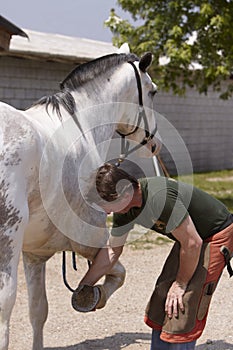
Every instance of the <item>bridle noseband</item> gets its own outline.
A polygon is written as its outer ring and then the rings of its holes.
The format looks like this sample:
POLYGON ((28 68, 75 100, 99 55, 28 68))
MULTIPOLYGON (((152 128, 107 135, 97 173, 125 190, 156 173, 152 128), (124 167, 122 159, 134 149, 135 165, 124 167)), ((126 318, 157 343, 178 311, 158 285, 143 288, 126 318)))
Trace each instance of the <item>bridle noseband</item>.
POLYGON ((143 105, 142 90, 142 86, 140 76, 138 71, 134 63, 130 61, 128 62, 133 68, 135 73, 138 91, 139 106, 138 111, 137 123, 134 129, 130 132, 126 134, 122 134, 121 132, 117 131, 116 131, 121 137, 121 153, 116 164, 116 166, 120 166, 120 165, 128 156, 130 154, 134 152, 152 140, 157 130, 157 124, 151 134, 149 131, 149 127, 148 122, 146 115, 145 109, 143 105), (138 129, 142 120, 143 120, 144 124, 144 127, 145 135, 141 142, 137 145, 129 149, 129 141, 125 141, 125 137, 135 133, 138 129))

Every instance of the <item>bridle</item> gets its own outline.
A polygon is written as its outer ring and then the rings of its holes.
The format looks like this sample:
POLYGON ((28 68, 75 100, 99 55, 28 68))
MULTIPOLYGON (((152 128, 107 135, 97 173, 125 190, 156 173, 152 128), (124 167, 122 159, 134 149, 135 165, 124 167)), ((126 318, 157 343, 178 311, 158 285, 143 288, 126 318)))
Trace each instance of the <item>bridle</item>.
POLYGON ((142 92, 142 88, 141 79, 138 71, 134 63, 130 61, 128 63, 133 67, 135 74, 137 84, 138 94, 139 105, 138 110, 137 123, 134 129, 130 132, 126 134, 122 134, 120 131, 116 131, 121 137, 121 153, 117 161, 116 166, 120 166, 120 165, 128 156, 130 154, 134 152, 152 140, 157 130, 157 124, 154 129, 150 134, 149 129, 148 121, 143 103, 142 92), (145 135, 141 142, 135 146, 130 149, 129 148, 129 142, 125 140, 125 137, 134 134, 138 129, 142 120, 143 120, 144 124, 144 127, 145 135))

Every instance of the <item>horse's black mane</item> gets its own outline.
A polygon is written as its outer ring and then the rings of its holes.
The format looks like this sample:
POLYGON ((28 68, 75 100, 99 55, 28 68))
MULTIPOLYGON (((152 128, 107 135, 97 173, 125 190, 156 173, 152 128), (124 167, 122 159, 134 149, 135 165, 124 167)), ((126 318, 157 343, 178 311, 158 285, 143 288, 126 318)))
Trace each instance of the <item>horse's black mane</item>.
POLYGON ((81 65, 72 70, 60 85, 61 89, 67 88, 73 91, 81 85, 93 79, 100 74, 125 62, 133 61, 138 60, 137 56, 133 54, 109 54, 111 55, 104 56, 91 61, 81 65))
POLYGON ((75 102, 70 92, 75 90, 82 85, 89 81, 90 81, 99 75, 104 73, 110 69, 116 67, 125 62, 132 62, 138 60, 138 57, 134 54, 111 54, 96 59, 78 66, 70 72, 64 80, 60 84, 61 91, 54 94, 55 95, 47 96, 43 97, 32 106, 41 105, 45 105, 48 112, 48 106, 52 106, 52 109, 56 111, 56 112, 61 120, 61 116, 60 107, 62 105, 71 115, 75 115, 75 102))

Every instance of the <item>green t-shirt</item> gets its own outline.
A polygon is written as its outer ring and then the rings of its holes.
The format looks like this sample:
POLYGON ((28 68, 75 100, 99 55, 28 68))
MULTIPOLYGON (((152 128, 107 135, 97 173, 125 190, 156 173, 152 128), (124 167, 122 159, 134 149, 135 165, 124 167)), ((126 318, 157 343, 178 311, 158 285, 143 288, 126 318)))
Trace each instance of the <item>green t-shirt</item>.
POLYGON ((114 213, 113 218, 113 223, 112 236, 120 236, 132 229, 135 223, 156 231, 173 239, 171 232, 180 225, 185 218, 190 215, 199 235, 204 239, 220 231, 224 224, 231 215, 223 203, 197 188, 191 185, 168 178, 162 177, 155 177, 139 179, 142 193, 142 208, 135 207, 131 208, 126 214, 120 214, 114 213))

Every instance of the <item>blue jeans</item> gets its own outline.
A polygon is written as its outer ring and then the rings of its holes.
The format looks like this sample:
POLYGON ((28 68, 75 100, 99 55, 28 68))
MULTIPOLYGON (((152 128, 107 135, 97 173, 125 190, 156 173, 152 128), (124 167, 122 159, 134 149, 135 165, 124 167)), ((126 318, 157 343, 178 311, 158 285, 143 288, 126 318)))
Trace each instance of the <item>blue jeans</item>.
POLYGON ((150 350, 194 350, 195 348, 196 341, 184 343, 171 343, 165 342, 160 339, 160 333, 162 332, 153 329, 152 333, 151 348, 150 350))

